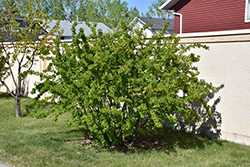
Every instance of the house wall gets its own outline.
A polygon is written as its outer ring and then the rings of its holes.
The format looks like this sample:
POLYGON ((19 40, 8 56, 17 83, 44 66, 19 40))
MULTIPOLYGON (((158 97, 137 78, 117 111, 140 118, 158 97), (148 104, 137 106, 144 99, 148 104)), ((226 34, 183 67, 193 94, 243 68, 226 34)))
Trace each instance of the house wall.
MULTIPOLYGON (((22 96, 26 96, 34 98, 37 95, 33 95, 30 93, 34 87, 35 82, 39 82, 40 81, 40 77, 35 75, 27 75, 27 76, 22 83, 22 87, 21 88, 22 90, 21 94, 22 96)), ((18 72, 18 66, 16 62, 15 65, 11 68, 13 73, 14 79, 10 76, 5 80, 5 83, 11 91, 15 92, 15 88, 16 88, 14 81, 15 80, 17 80, 18 72)), ((39 61, 35 61, 31 69, 37 72, 42 72, 47 67, 48 63, 48 61, 46 60, 42 60, 37 57, 36 59, 39 61)), ((5 86, 0 86, 0 91, 3 92, 7 92, 7 90, 5 86)), ((23 68, 21 69, 22 71, 20 72, 23 72, 27 70, 27 68, 23 68)), ((8 51, 13 53, 13 49, 9 49, 8 51)), ((24 59, 22 64, 28 60, 24 59)), ((19 59, 20 61, 21 57, 19 57, 19 59)))
POLYGON ((238 36, 236 35, 221 36, 183 37, 181 39, 181 44, 188 44, 193 43, 193 41, 202 43, 210 47, 210 50, 198 49, 194 49, 190 51, 201 56, 201 59, 199 63, 195 64, 198 68, 200 72, 200 79, 204 79, 216 87, 220 87, 220 89, 209 102, 211 106, 215 104, 215 100, 219 99, 218 103, 215 106, 217 112, 221 114, 221 131, 220 138, 239 143, 250 145, 250 105, 249 101, 250 97, 250 60, 250 41, 249 34, 241 35, 247 37, 242 40, 236 40, 238 36))
MULTIPOLYGON (((219 31, 225 30, 250 29, 250 22, 245 23, 245 0, 182 0, 172 7, 177 13, 181 13, 183 16, 183 24, 182 28, 184 33, 200 32, 219 31)), ((180 31, 180 20, 179 16, 175 16, 174 27, 174 32, 178 34, 180 31)))
MULTIPOLYGON (((26 96, 34 98, 35 96, 30 93, 34 87, 35 82, 39 82, 40 81, 40 77, 35 75, 28 75, 22 83, 22 87, 23 93, 21 93, 22 96, 26 96)), ((47 65, 46 59, 45 61, 42 61, 41 59, 35 63, 32 68, 34 70, 38 72, 42 72, 42 71, 47 65)), ((10 76, 5 80, 5 84, 9 87, 10 91, 16 92, 15 91, 15 84, 12 77, 10 76)), ((17 79, 17 76, 18 68, 16 63, 12 68, 13 74, 15 79, 17 79)), ((0 86, 0 92, 7 92, 7 90, 5 86, 0 86)), ((22 72, 26 70, 25 68, 22 68, 22 72)))
MULTIPOLYGON (((33 85, 37 82, 40 82, 40 77, 35 75, 28 75, 22 84, 22 88, 24 91, 23 97, 24 96, 35 98, 36 96, 36 94, 31 94, 32 89, 36 86, 33 85)), ((41 72, 46 69, 50 62, 49 60, 43 60, 37 57, 36 58, 37 61, 35 61, 31 69, 37 72, 41 72)), ((12 77, 10 76, 5 80, 5 84, 9 87, 10 91, 16 92, 15 91, 15 84, 12 77)), ((17 75, 18 70, 17 72, 18 67, 16 63, 12 68, 13 74, 15 79, 16 79, 18 74, 17 75)), ((0 92, 7 92, 7 90, 5 86, 1 86, 0 84, 0 92)), ((72 40, 62 40, 63 43, 66 43, 71 44, 72 40)), ((22 72, 28 69, 26 68, 22 68, 22 72)), ((46 97, 48 94, 49 93, 45 93, 43 97, 46 97)), ((12 51, 10 48, 9 52, 13 52, 13 48, 12 51)), ((48 43, 51 44, 52 40, 48 43)), ((25 61, 26 60, 22 61, 25 62, 25 61)))

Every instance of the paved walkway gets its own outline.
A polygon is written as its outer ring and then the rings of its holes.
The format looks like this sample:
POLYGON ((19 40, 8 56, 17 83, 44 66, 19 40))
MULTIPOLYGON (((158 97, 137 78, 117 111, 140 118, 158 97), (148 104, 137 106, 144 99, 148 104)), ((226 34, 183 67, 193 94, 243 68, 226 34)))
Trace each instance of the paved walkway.
POLYGON ((10 166, 9 166, 0 162, 0 167, 12 167, 10 166))

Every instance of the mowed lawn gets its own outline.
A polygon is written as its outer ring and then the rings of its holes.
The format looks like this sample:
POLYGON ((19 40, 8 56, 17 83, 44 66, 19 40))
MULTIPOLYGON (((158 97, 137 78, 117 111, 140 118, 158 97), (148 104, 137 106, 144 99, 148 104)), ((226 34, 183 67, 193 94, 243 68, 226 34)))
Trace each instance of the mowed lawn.
MULTIPOLYGON (((86 166, 112 166, 116 167, 133 166, 184 166, 209 166, 213 167, 218 166, 250 166, 250 147, 220 140, 212 140, 188 133, 175 131, 168 129, 159 131, 157 134, 165 140, 161 144, 147 143, 149 147, 136 148, 125 153, 115 148, 100 148, 84 144, 84 130, 80 127, 69 127, 65 125, 64 121, 71 118, 67 114, 59 118, 58 122, 53 122, 52 118, 38 119, 27 116, 33 109, 31 98, 21 98, 21 107, 23 118, 14 118, 14 99, 4 93, 0 93, 0 162, 13 166, 53 167, 86 166)), ((39 109, 44 111, 50 107, 50 105, 47 105, 39 109)), ((153 139, 157 136, 152 136, 150 141, 155 142, 153 139)))

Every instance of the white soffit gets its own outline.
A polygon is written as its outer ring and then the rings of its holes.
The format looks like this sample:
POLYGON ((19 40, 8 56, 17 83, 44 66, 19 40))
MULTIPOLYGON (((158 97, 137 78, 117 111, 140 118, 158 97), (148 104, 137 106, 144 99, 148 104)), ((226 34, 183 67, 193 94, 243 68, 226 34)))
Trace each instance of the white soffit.
POLYGON ((168 0, 158 8, 161 10, 168 10, 172 7, 178 2, 180 1, 178 0, 168 0))

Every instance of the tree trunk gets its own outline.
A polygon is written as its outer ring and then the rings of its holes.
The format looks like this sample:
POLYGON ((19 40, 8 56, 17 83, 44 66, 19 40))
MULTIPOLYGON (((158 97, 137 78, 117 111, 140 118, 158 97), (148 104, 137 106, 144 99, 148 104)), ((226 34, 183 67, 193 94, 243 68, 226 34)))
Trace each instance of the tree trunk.
POLYGON ((21 117, 20 104, 20 92, 18 91, 16 91, 15 102, 15 113, 16 117, 21 117))
POLYGON ((15 111, 16 117, 21 117, 20 102, 20 97, 21 83, 21 79, 19 78, 21 71, 20 64, 19 66, 18 73, 17 84, 15 98, 15 111))

